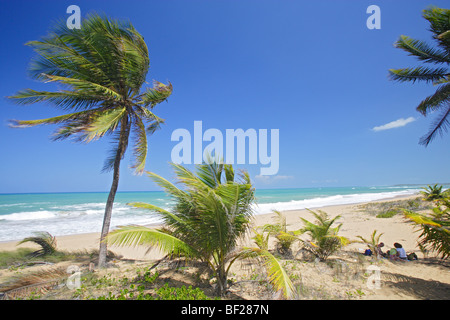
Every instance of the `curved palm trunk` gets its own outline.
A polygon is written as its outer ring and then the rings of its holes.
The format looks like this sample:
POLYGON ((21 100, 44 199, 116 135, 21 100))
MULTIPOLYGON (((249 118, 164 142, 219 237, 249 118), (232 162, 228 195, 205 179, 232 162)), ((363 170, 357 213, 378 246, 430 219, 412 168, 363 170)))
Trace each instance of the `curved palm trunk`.
POLYGON ((109 231, 114 201, 118 186, 119 180, 120 167, 120 163, 126 150, 129 135, 130 127, 128 123, 128 119, 126 116, 121 123, 121 128, 119 142, 114 162, 113 175, 113 180, 107 201, 105 211, 101 235, 100 238, 99 256, 98 267, 101 268, 105 267, 106 263, 107 249, 107 245, 105 241, 104 241, 109 231))

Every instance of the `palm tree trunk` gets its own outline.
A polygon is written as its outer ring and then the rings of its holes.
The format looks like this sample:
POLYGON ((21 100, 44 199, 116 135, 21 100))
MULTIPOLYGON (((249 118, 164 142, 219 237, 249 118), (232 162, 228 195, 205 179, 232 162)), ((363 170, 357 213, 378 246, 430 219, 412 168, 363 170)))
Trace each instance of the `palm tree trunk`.
POLYGON ((225 269, 224 271, 224 266, 219 266, 219 267, 216 272, 217 276, 217 283, 216 292, 217 296, 224 296, 227 290, 227 275, 225 269))
POLYGON ((119 142, 114 162, 113 173, 113 180, 107 201, 105 211, 101 235, 100 239, 99 256, 98 267, 103 269, 106 265, 107 245, 105 239, 109 231, 112 213, 113 206, 116 193, 118 188, 120 168, 120 163, 126 150, 127 146, 130 128, 128 124, 128 119, 126 116, 121 122, 121 128, 119 142))

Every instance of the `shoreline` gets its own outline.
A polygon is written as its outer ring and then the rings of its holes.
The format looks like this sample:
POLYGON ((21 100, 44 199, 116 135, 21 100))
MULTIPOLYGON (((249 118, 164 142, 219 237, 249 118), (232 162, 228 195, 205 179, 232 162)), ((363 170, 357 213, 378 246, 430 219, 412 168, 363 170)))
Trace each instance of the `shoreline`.
MULTIPOLYGON (((307 208, 314 211, 319 210, 325 211, 331 216, 341 215, 339 222, 343 222, 343 231, 347 230, 346 226, 350 224, 353 226, 348 230, 359 229, 365 229, 361 218, 368 218, 368 215, 361 214, 355 207, 375 202, 385 202, 416 198, 418 194, 412 195, 399 195, 392 197, 369 201, 347 204, 331 205, 307 208), (355 221, 359 221, 360 226, 354 226, 355 221)), ((55 236, 57 243, 57 248, 60 250, 73 251, 94 250, 98 249, 100 232, 88 232, 75 234, 55 236)), ((153 256, 159 256, 158 252, 152 252, 147 255, 147 248, 143 247, 118 247, 108 246, 110 250, 129 259, 145 260, 153 256)), ((306 209, 295 209, 291 210, 280 210, 285 216, 290 229, 297 229, 301 227, 298 223, 302 222, 297 217, 303 217, 309 220, 313 218, 312 214, 306 209)), ((0 241, 0 251, 13 251, 19 248, 33 248, 36 246, 27 243, 17 246, 21 240, 8 240, 4 241, 0 241)), ((263 214, 254 214, 251 223, 252 226, 260 226, 272 222, 273 213, 265 213, 263 214)), ((378 220, 376 224, 383 228, 383 225, 395 220, 387 219, 372 218, 378 220)), ((156 223, 145 225, 147 227, 158 227, 162 224, 156 223)), ((367 234, 343 234, 354 238, 358 235, 365 235, 367 234)), ((249 236, 244 242, 251 243, 249 236)), ((408 245, 412 245, 411 241, 408 241, 408 245)), ((389 228, 388 224, 384 228, 389 228)))
MULTIPOLYGON (((308 300, 327 299, 397 300, 448 299, 450 285, 449 264, 440 264, 437 259, 424 256, 417 246, 418 232, 416 227, 400 214, 387 218, 377 218, 375 214, 362 211, 361 206, 375 202, 379 203, 418 198, 418 194, 350 204, 324 206, 313 210, 323 210, 331 217, 341 216, 333 226, 342 223, 339 234, 352 240, 358 240, 358 235, 368 239, 375 229, 383 234, 380 240, 385 243, 384 251, 390 250, 395 242, 401 242, 407 253, 415 252, 420 260, 414 261, 392 261, 386 258, 374 262, 374 258, 361 255, 367 247, 364 243, 354 242, 342 248, 337 256, 331 257, 329 261, 333 263, 339 262, 342 267, 328 267, 323 264, 297 258, 299 246, 293 247, 294 258, 285 261, 292 281, 304 288, 302 297, 308 300), (380 288, 370 288, 365 281, 368 268, 374 264, 380 269, 380 288)), ((108 246, 108 250, 112 251, 116 256, 105 270, 92 270, 99 277, 110 274, 119 277, 137 275, 135 271, 155 263, 167 255, 154 248, 149 251, 147 246, 131 247, 108 246)), ((98 249, 100 233, 85 233, 72 235, 56 236, 57 250, 72 252, 90 252, 98 249)), ((287 229, 292 232, 303 227, 302 218, 312 221, 316 219, 307 209, 295 210, 281 211, 286 219, 287 229)), ((274 222, 272 213, 254 215, 250 225, 250 229, 240 241, 238 247, 255 246, 252 236, 252 228, 274 222)), ((231 271, 238 282, 245 283, 252 275, 260 273, 258 265, 242 263, 233 265, 231 271)), ((192 275, 197 269, 178 271, 168 268, 169 272, 165 277, 165 281, 181 282, 197 285, 192 275)), ((272 299, 263 292, 248 284, 232 292, 247 300, 272 299)), ((27 243, 17 247, 18 241, 0 242, 0 251, 15 250, 22 247, 37 248, 34 244, 27 243)), ((77 265, 86 269, 87 263, 73 261, 57 262, 56 266, 66 268, 70 265, 77 265)), ((14 270, 5 269, 0 272, 0 281, 16 274, 14 270)), ((98 295, 115 289, 95 289, 91 285, 90 289, 98 295)), ((64 294, 60 295, 61 299, 73 299, 73 294, 66 290, 64 294)), ((42 265, 28 267, 28 271, 33 270, 42 270, 42 265)), ((270 239, 269 247, 274 248, 274 239, 270 239)), ((310 237, 302 234, 301 238, 306 240, 310 237)))
MULTIPOLYGON (((357 205, 363 205, 367 203, 380 202, 385 202, 398 200, 412 198, 419 196, 419 194, 414 194, 412 195, 398 195, 391 197, 384 198, 376 200, 367 201, 344 204, 333 204, 321 206, 313 206, 306 208, 298 209, 280 210, 280 212, 286 213, 295 211, 311 209, 318 209, 330 207, 348 206, 357 205)), ((100 234, 100 232, 83 232, 81 233, 77 233, 64 235, 60 235, 56 236, 58 238, 63 237, 80 236, 94 234, 100 234)), ((16 243, 22 240, 17 239, 15 240, 0 240, 0 252, 2 244, 5 244, 13 242, 16 243)), ((163 225, 159 223, 152 223, 150 224, 146 224, 143 226, 150 227, 159 227, 163 225)), ((254 214, 254 217, 259 216, 272 215, 272 213, 263 213, 259 214, 254 214)), ((276 208, 273 209, 276 210, 276 208)))
MULTIPOLYGON (((33 236, 33 233, 39 231, 48 232, 52 235, 58 237, 96 233, 100 233, 105 202, 97 198, 51 198, 37 199, 24 197, 26 198, 10 199, 1 207, 6 206, 7 210, 1 213, 0 224, 5 228, 0 237, 0 244, 15 241, 19 241, 27 237, 33 236), (25 207, 15 207, 17 202, 25 207), (40 205, 38 201, 43 201, 44 205, 40 205), (9 207, 15 208, 11 211, 9 207), (46 205, 47 201, 51 205, 46 205)), ((324 208, 331 206, 346 205, 376 201, 384 201, 416 195, 420 193, 418 189, 410 189, 399 192, 382 190, 378 192, 372 192, 366 189, 360 193, 347 190, 337 194, 333 192, 329 194, 321 192, 296 196, 295 192, 288 196, 278 197, 277 193, 269 194, 268 198, 263 194, 257 198, 253 208, 253 216, 259 216, 272 213, 274 209, 282 212, 300 210, 307 208, 311 209, 324 208)), ((155 226, 161 225, 162 221, 157 215, 131 210, 126 203, 135 201, 128 198, 118 200, 114 210, 110 230, 119 226, 134 224, 138 225, 155 226)), ((159 203, 161 199, 157 197, 146 200, 144 198, 137 200, 143 202, 156 201, 156 205, 164 207, 169 203, 159 203)))

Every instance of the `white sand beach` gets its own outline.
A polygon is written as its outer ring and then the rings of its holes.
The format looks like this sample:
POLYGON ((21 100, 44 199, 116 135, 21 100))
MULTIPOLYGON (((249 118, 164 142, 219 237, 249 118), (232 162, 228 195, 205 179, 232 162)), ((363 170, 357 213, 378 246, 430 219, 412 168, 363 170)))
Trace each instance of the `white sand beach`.
MULTIPOLYGON (((384 259, 378 264, 381 271, 381 287, 377 289, 369 289, 366 284, 358 279, 353 281, 346 277, 346 281, 340 283, 336 279, 336 275, 318 272, 317 265, 303 263, 299 270, 303 286, 326 292, 318 298, 342 298, 345 293, 350 294, 359 288, 365 294, 360 294, 359 299, 450 299, 450 274, 448 265, 441 265, 437 259, 427 259, 417 246, 418 234, 413 224, 410 223, 400 214, 390 218, 377 218, 373 215, 361 211, 361 204, 322 207, 318 209, 325 211, 332 217, 340 215, 338 222, 343 224, 339 234, 356 241, 358 236, 369 238, 374 229, 383 234, 380 240, 386 244, 386 249, 392 248, 395 242, 401 243, 407 252, 415 252, 420 259, 416 261, 391 261, 384 259)), ((99 234, 93 233, 56 237, 58 250, 76 251, 98 249, 99 234)), ((109 249, 124 259, 134 260, 141 265, 157 260, 163 256, 157 249, 147 252, 147 247, 139 247, 135 248, 110 246, 109 249)), ((297 230, 303 226, 300 216, 313 222, 314 216, 307 210, 284 211, 289 230, 297 230)), ((343 253, 359 256, 363 264, 360 268, 365 268, 372 263, 372 257, 366 257, 359 253, 367 247, 361 243, 352 243, 343 249, 343 253)), ((253 223, 254 227, 273 222, 273 214, 255 215, 253 223)), ((14 250, 20 247, 33 246, 29 244, 17 245, 17 241, 0 243, 0 251, 14 250)), ((237 265, 232 268, 236 276, 248 272, 237 265)), ((249 234, 243 241, 242 245, 250 245, 252 241, 249 234)), ((8 271, 0 271, 0 278, 7 275, 8 271)), ((245 298, 254 299, 258 296, 249 294, 245 298)), ((387 201, 399 200, 395 198, 387 201)), ((407 199, 412 197, 401 198, 407 199)))

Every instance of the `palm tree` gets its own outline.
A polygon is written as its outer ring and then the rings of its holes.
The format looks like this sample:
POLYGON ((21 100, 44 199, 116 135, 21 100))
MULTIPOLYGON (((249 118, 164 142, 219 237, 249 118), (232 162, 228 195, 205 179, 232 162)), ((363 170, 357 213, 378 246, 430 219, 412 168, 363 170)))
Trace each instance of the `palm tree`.
POLYGON ((132 166, 138 174, 143 173, 147 154, 147 134, 152 134, 163 121, 152 112, 154 106, 168 98, 172 92, 172 85, 155 82, 153 88, 147 88, 141 92, 149 67, 148 50, 143 38, 129 22, 120 22, 96 15, 91 15, 84 20, 81 29, 69 29, 65 23, 57 24, 49 35, 37 41, 31 41, 27 43, 38 54, 31 62, 30 73, 33 78, 45 82, 54 82, 62 86, 60 91, 37 91, 30 89, 23 90, 8 98, 19 104, 32 104, 40 102, 48 102, 65 111, 72 111, 70 113, 51 118, 36 120, 12 120, 12 127, 27 127, 46 124, 60 124, 59 129, 54 133, 53 140, 72 138, 79 142, 90 142, 106 135, 112 137, 113 143, 111 154, 106 160, 103 168, 104 172, 113 170, 113 180, 106 204, 99 251, 99 267, 104 267, 106 260, 107 248, 104 239, 109 230, 113 205, 119 181, 119 168, 128 146, 130 134, 134 142, 134 162, 132 166))
POLYGON ((262 233, 267 232, 267 236, 273 235, 277 240, 277 249, 279 253, 283 255, 287 255, 291 254, 291 247, 294 242, 298 240, 296 236, 294 231, 288 231, 287 228, 286 218, 280 211, 274 210, 273 211, 275 214, 276 223, 272 224, 267 224, 262 227, 262 233))
POLYGON ((436 252, 443 259, 448 259, 450 256, 450 198, 444 198, 439 199, 435 202, 435 206, 429 214, 423 214, 417 213, 407 210, 403 210, 406 218, 407 218, 417 225, 421 231, 418 242, 421 249, 425 249, 436 252))
POLYGON ((367 239, 361 236, 357 236, 358 238, 362 240, 362 242, 367 244, 370 250, 374 253, 375 257, 380 258, 379 256, 379 252, 377 249, 380 242, 380 239, 383 234, 384 233, 381 233, 377 235, 377 230, 374 230, 372 234, 371 235, 370 239, 367 239))
POLYGON ((438 186, 438 184, 436 184, 432 186, 428 185, 429 186, 422 188, 426 191, 420 191, 426 201, 430 201, 442 199, 444 198, 444 195, 442 191, 443 186, 438 186))
POLYGON ((413 83, 417 81, 421 81, 438 86, 434 94, 426 98, 417 106, 417 110, 425 116, 435 111, 440 112, 428 133, 420 139, 420 144, 427 146, 437 135, 447 131, 449 126, 450 104, 450 72, 449 68, 450 58, 450 10, 433 7, 423 11, 423 16, 430 24, 430 30, 433 34, 433 38, 437 43, 437 47, 434 48, 425 42, 402 35, 394 45, 397 48, 404 50, 410 55, 425 63, 430 63, 440 66, 433 68, 426 66, 421 66, 413 68, 391 69, 389 71, 391 79, 402 82, 409 81, 413 83))
POLYGON ((49 233, 47 232, 37 232, 36 231, 35 236, 29 237, 27 237, 20 241, 17 245, 18 245, 29 242, 34 243, 42 248, 36 251, 35 251, 30 254, 30 257, 35 257, 39 256, 50 255, 56 252, 56 247, 57 243, 56 238, 49 233))
POLYGON ((335 221, 341 217, 339 215, 329 220, 328 213, 317 209, 317 213, 308 209, 313 214, 316 219, 315 224, 303 218, 299 218, 304 222, 304 227, 295 232, 298 234, 306 233, 310 235, 312 241, 303 241, 305 248, 312 253, 318 258, 323 261, 340 248, 350 242, 348 238, 338 235, 340 229, 342 225, 342 223, 335 227, 331 227, 335 221))
MULTIPOLYGON (((203 262, 212 272, 217 280, 216 294, 223 295, 227 290, 227 276, 232 265, 238 258, 247 258, 255 254, 262 258, 270 269, 269 274, 273 283, 282 286, 287 276, 280 269, 281 265, 277 265, 267 251, 259 248, 238 248, 238 240, 242 238, 249 228, 249 224, 252 217, 252 206, 254 202, 254 190, 247 172, 242 172, 237 176, 232 166, 212 162, 199 165, 194 173, 180 165, 172 164, 179 183, 183 185, 183 190, 157 174, 148 172, 149 177, 167 192, 173 199, 175 203, 171 211, 166 210, 147 203, 130 203, 135 207, 148 209, 159 215, 164 223, 164 228, 154 229, 141 226, 123 226, 111 232, 107 237, 107 242, 114 245, 125 246, 146 245, 159 247, 162 251, 172 255, 178 255, 203 262)), ((286 294, 292 293, 286 290, 286 294)))
POLYGON ((269 250, 269 237, 272 234, 263 228, 260 228, 254 229, 254 233, 253 240, 257 247, 249 247, 243 248, 243 253, 242 257, 256 258, 262 260, 263 265, 267 268, 269 281, 273 286, 277 292, 281 291, 285 298, 290 299, 294 298, 296 294, 293 283, 291 281, 289 276, 280 262, 269 250), (262 229, 262 233, 258 231, 262 229))

